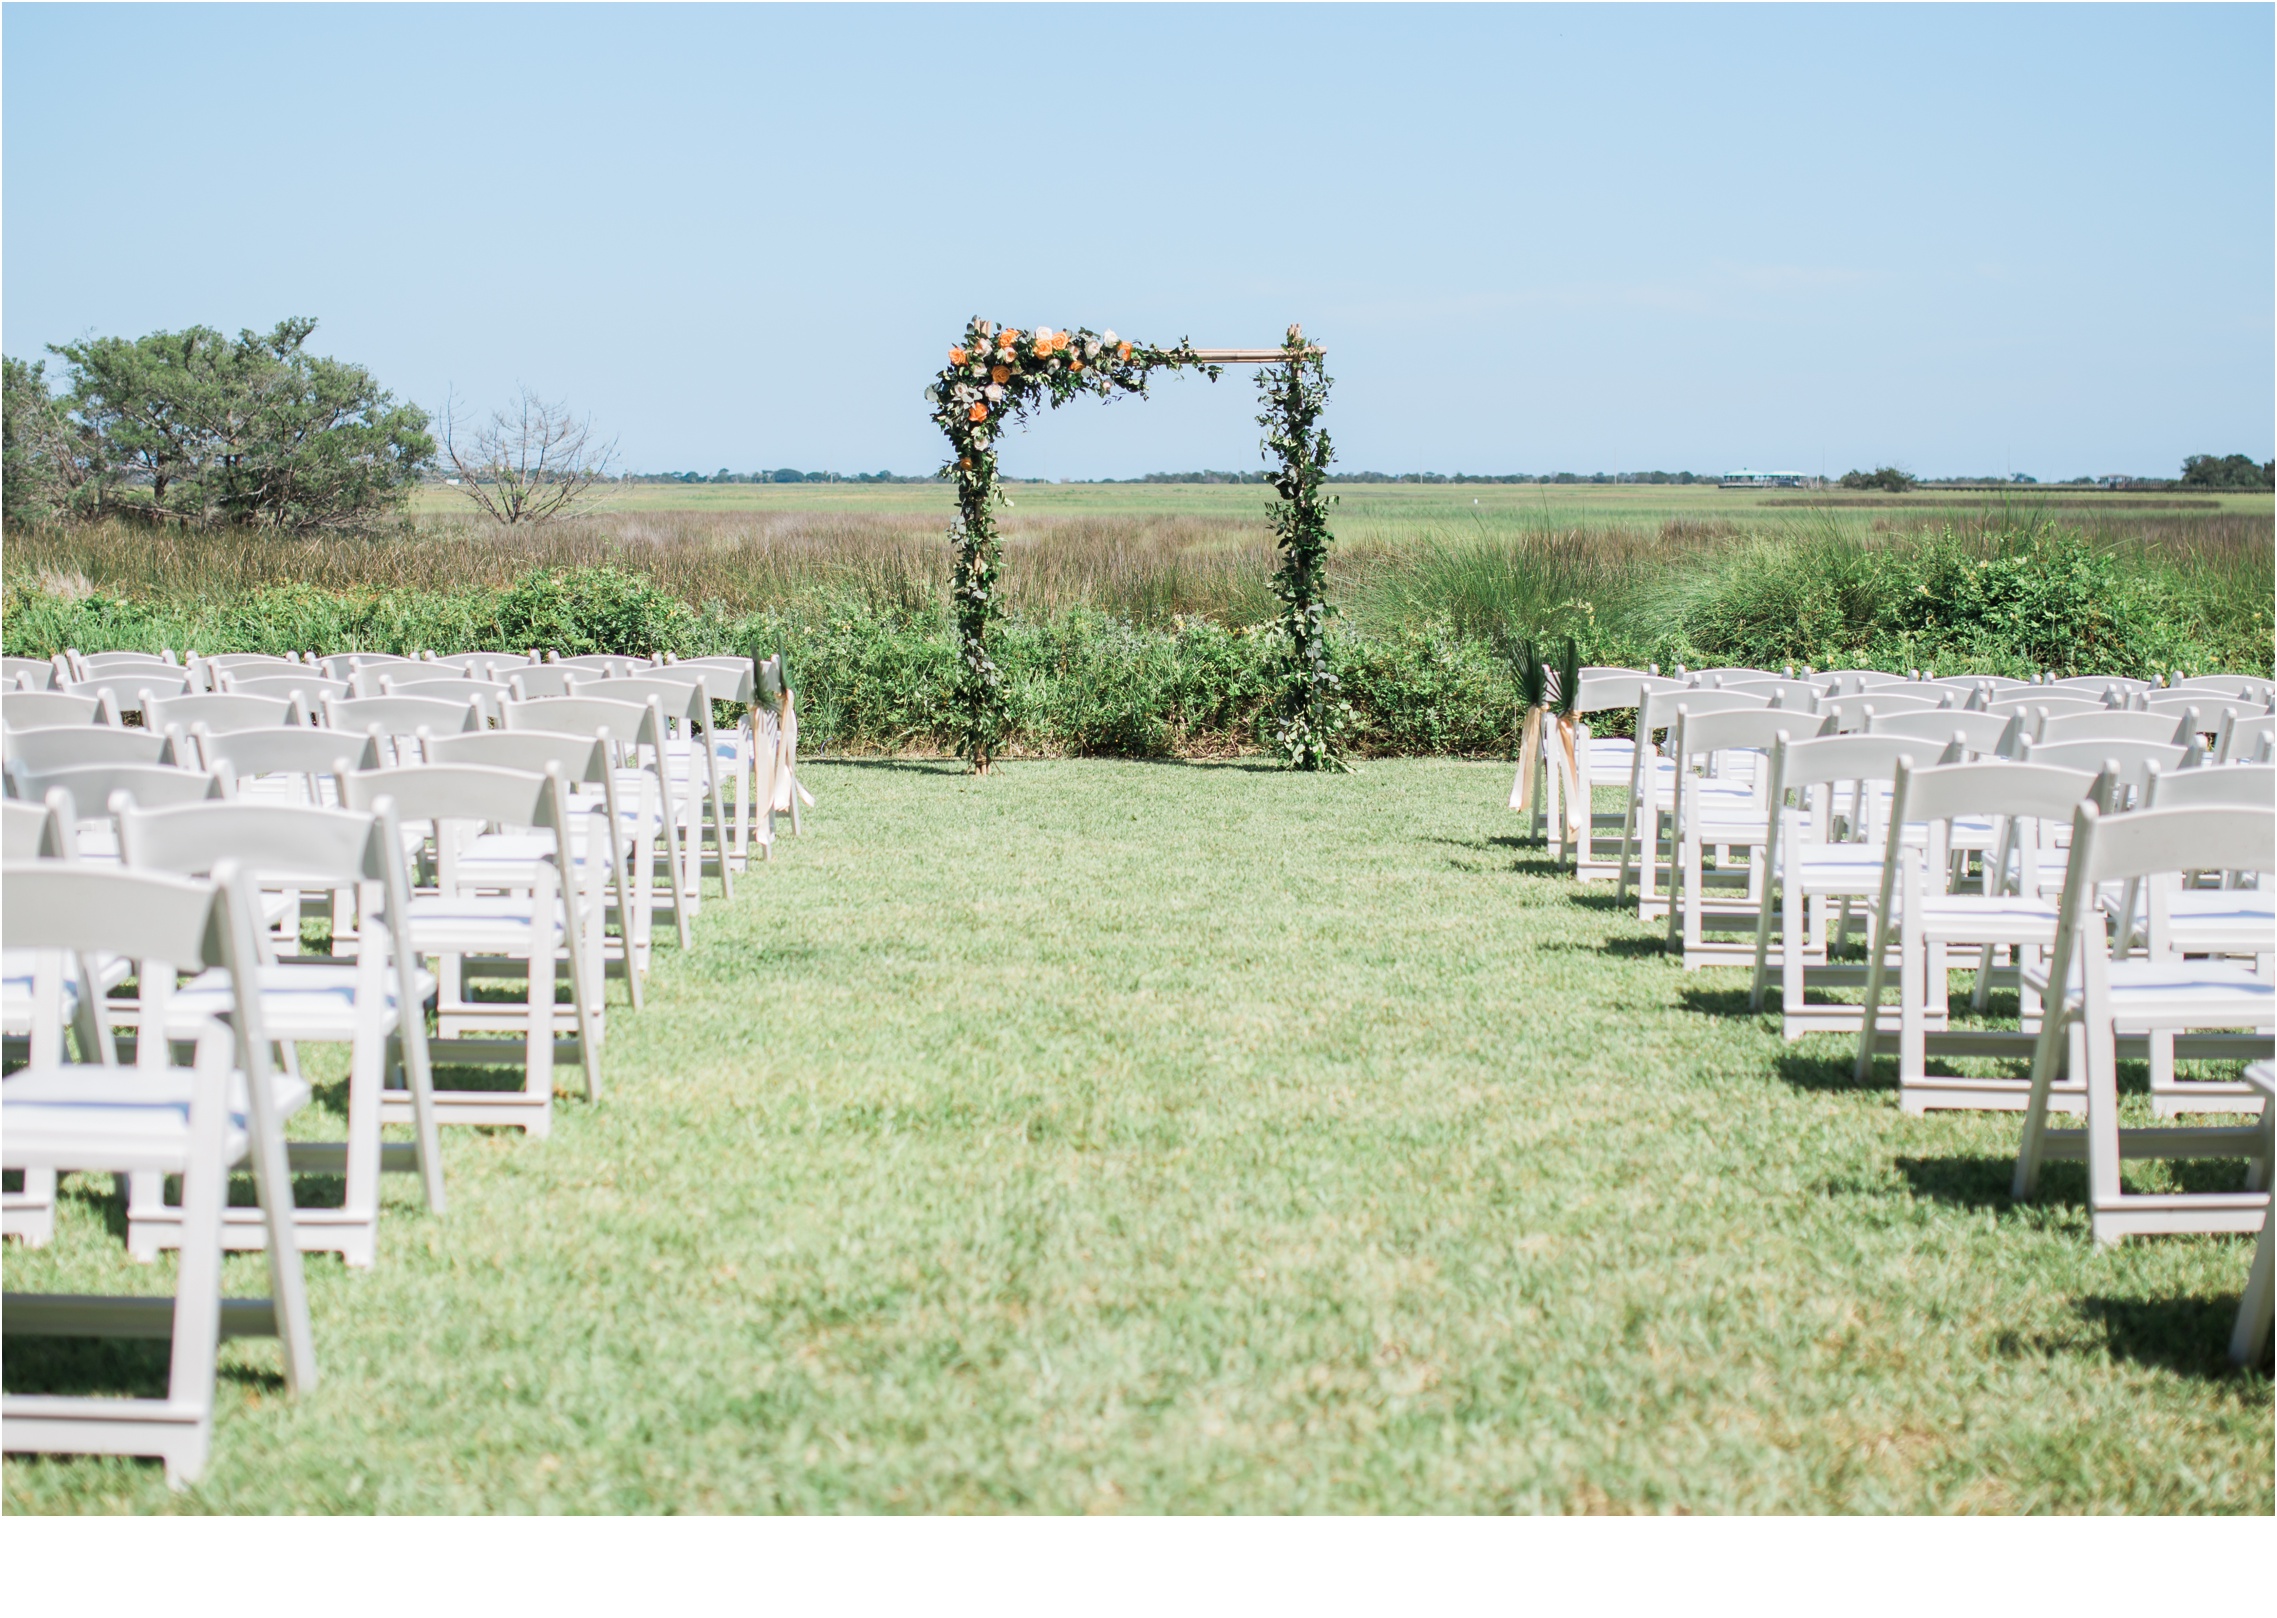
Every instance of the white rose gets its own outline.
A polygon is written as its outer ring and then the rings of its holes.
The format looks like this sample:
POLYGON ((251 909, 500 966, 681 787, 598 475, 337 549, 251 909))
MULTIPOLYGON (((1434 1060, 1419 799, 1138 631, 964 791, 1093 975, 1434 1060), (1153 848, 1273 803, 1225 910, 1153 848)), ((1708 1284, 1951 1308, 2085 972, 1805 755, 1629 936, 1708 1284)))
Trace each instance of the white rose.
POLYGON ((1053 336, 1052 329, 1047 327, 1038 327, 1034 334, 1037 341, 1049 341, 1053 336))
POLYGON ((994 403, 1001 402, 1004 396, 1004 389, 999 385, 992 384, 983 390, 983 394, 989 402, 994 403))
POLYGON ((1110 329, 1103 333, 1101 341, 1109 347, 1115 346, 1118 341, 1116 334, 1110 329))
POLYGON ((1092 359, 1096 357, 1101 346, 1097 339, 1087 339, 1083 345, 1083 354, 1086 359, 1092 359))

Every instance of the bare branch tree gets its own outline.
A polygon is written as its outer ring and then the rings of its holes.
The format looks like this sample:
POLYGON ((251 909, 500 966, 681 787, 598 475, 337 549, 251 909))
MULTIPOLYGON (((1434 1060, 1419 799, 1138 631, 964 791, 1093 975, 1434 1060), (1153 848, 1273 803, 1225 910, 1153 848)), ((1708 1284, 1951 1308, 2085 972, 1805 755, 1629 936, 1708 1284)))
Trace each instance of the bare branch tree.
POLYGON ((573 514, 596 501, 615 461, 616 441, 599 442, 589 419, 576 417, 565 403, 548 402, 524 386, 513 404, 492 413, 488 420, 467 430, 456 419, 456 398, 446 398, 440 422, 443 450, 456 474, 456 486, 486 515, 505 526, 543 523, 573 514))

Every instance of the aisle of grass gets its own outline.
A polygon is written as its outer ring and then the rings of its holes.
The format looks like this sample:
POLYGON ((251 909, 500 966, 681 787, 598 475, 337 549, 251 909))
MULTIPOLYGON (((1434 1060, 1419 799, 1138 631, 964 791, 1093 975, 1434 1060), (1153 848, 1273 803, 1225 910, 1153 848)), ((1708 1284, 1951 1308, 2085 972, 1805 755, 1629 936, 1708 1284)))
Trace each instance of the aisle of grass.
MULTIPOLYGON (((310 1261, 325 1385, 297 1406, 280 1397, 271 1345, 231 1346, 212 1470, 179 1507, 236 1510, 2272 1510, 2271 1381, 2220 1359, 2249 1254, 2241 1240, 2172 1239, 2095 1252, 2068 1172, 2030 1209, 2006 1200, 2012 1121, 1900 1117, 1888 1090, 1852 1088, 1839 1042, 1786 1051, 1719 975, 1682 976, 1635 921, 1543 869, 1501 806, 1507 767, 1422 760, 1309 779, 1263 767, 1084 762, 1012 764, 984 783, 932 764, 816 764, 811 832, 699 921, 697 950, 663 955, 643 1014, 613 1007, 604 1103, 565 1101, 551 1142, 457 1132, 447 1144, 454 1208, 434 1221, 399 1186, 376 1272, 310 1261)), ((167 1508, 154 1465, 8 1459, 7 1509, 167 1508)), ((6 1254, 8 1288, 157 1286, 124 1260, 85 1181, 54 1249, 6 1254)), ((8 1385, 54 1387, 97 1357, 13 1344, 8 1385)), ((129 1349, 100 1363, 154 1369, 156 1353, 129 1349)))

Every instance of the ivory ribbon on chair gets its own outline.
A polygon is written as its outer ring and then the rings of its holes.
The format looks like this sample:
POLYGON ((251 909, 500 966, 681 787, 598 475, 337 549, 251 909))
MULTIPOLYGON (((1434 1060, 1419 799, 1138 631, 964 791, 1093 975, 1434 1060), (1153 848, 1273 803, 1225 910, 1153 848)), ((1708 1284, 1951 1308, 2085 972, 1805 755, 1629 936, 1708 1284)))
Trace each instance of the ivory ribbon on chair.
POLYGON ((1521 756, 1509 803, 1511 810, 1525 812, 1533 806, 1533 786, 1535 773, 1540 763, 1543 718, 1547 710, 1542 704, 1528 708, 1523 722, 1521 756))
POLYGON ((1578 744, 1579 719, 1569 714, 1557 717, 1564 818, 1567 844, 1573 846, 1579 843, 1588 806, 1582 799, 1578 773, 1578 744))

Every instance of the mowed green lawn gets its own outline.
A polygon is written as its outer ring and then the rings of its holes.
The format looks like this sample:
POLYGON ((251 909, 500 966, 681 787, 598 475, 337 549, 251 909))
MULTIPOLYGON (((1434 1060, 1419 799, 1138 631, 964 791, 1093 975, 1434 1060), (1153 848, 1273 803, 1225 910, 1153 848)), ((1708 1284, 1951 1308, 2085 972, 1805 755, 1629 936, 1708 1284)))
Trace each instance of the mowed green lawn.
MULTIPOLYGON (((1901 1116, 1886 1086, 1853 1087, 1844 1041, 1783 1048, 1771 1023, 1746 1017, 1736 973, 1681 974, 1645 926, 1547 870, 1506 809, 1507 766, 1420 760, 1307 779, 1259 764, 1013 763, 978 781, 943 763, 813 764, 810 830, 699 921, 694 952, 662 954, 644 1013, 612 1007, 605 1100, 564 1099, 551 1141, 459 1131, 446 1140, 453 1207, 434 1220, 400 1183, 376 1271, 309 1261, 324 1385, 297 1404, 281 1397, 273 1344, 230 1345, 212 1468, 195 1492, 170 1500, 153 1463, 9 1458, 6 1508, 285 1511, 2271 1511, 2271 1380, 2221 1357, 2250 1254, 2242 1239, 2163 1239, 2100 1252, 2088 1242, 2076 1168, 2053 1169, 2043 1205, 2008 1203, 2012 1119, 1901 1116)), ((125 1262, 94 1183, 78 1181, 56 1247, 6 1255, 8 1288, 158 1289, 166 1276, 125 1262)), ((156 1373, 157 1352, 17 1344, 6 1360, 11 1389, 156 1373)), ((232 1289, 261 1290, 259 1260, 237 1259, 232 1289)))

